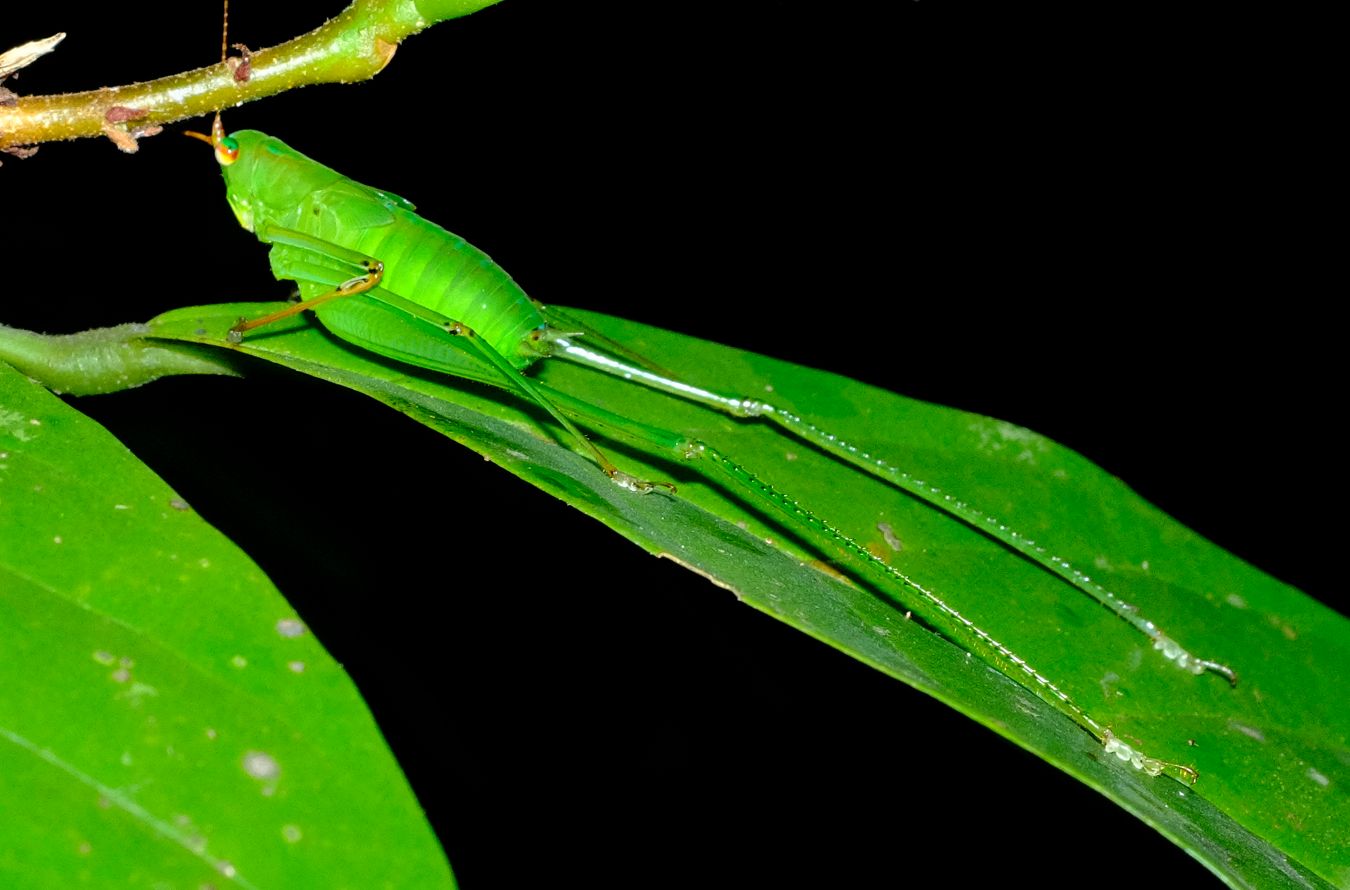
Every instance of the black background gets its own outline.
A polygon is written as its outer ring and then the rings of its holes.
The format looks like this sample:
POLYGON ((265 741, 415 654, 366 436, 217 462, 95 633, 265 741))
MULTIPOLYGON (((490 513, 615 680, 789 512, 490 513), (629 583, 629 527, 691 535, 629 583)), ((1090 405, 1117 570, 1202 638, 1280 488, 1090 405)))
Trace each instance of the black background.
MULTIPOLYGON (((1115 22, 1108 13, 1046 29, 1025 22, 921 23, 938 4, 893 5, 886 15, 774 5, 508 2, 408 41, 387 71, 366 85, 313 87, 226 113, 229 128, 262 128, 355 178, 412 198, 423 212, 484 248, 538 299, 597 309, 853 376, 909 395, 1013 420, 1080 450, 1177 518, 1269 572, 1345 609, 1335 556, 1341 549, 1339 329, 1327 316, 1318 192, 1327 173, 1319 125, 1287 88, 1300 78, 1264 45, 1259 23, 1115 22)), ((360 686, 468 889, 522 886, 544 874, 600 886, 648 886, 668 879, 754 886, 901 884, 920 863, 970 881, 1034 875, 1045 886, 1205 878, 1202 868, 1115 806, 942 706, 752 611, 671 563, 650 558, 574 512, 377 404, 263 368, 250 380, 171 379, 131 393, 78 401, 265 568, 360 686)), ((284 296, 255 241, 234 224, 206 149, 170 132, 130 158, 99 142, 49 146, 0 170, 9 276, 0 322, 54 332, 141 319, 183 304, 284 296)), ((30 94, 121 83, 210 63, 218 51, 218 11, 173 3, 170 14, 140 5, 77 13, 6 9, 5 46, 66 29, 62 49, 8 85, 30 94)), ((235 4, 232 39, 261 47, 301 32, 342 7, 339 3, 235 4)))

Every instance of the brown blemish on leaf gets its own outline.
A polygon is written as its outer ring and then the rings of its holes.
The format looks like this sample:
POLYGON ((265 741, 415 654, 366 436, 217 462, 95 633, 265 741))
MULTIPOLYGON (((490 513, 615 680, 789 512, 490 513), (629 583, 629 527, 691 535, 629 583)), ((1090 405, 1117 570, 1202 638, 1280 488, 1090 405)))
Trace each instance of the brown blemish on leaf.
POLYGON ((804 564, 836 580, 853 586, 852 580, 831 565, 823 561, 816 559, 811 559, 804 564))

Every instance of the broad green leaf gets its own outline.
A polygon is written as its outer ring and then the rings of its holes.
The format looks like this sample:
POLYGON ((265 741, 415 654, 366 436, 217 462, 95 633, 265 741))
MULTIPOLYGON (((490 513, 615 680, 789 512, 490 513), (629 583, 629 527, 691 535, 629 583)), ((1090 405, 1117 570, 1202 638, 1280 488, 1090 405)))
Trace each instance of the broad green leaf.
MULTIPOLYGON (((947 702, 1106 794, 1176 841, 1234 886, 1322 886, 1350 881, 1344 813, 1350 776, 1350 721, 1334 683, 1350 666, 1350 622, 1183 529, 1078 455, 1022 428, 904 398, 837 377, 602 316, 577 313, 598 330, 668 369, 697 368, 693 381, 773 398, 1043 543, 1050 553, 1085 569, 1199 655, 1229 663, 1242 678, 1235 690, 1215 676, 1192 676, 1163 659, 1142 635, 1049 572, 936 509, 759 424, 731 419, 561 362, 546 362, 537 378, 548 386, 639 421, 705 440, 942 597, 1039 669, 1118 736, 1153 756, 1193 766, 1202 778, 1193 789, 1168 778, 1151 778, 1110 758, 1086 732, 1022 688, 905 616, 915 605, 904 590, 838 574, 829 564, 841 555, 792 544, 805 536, 708 470, 620 437, 624 470, 679 484, 679 494, 637 496, 619 489, 513 396, 384 363, 342 345, 306 322, 249 338, 239 350, 366 392, 480 451, 505 468, 576 505, 650 551, 667 555, 734 590, 746 602, 947 702)), ((236 317, 260 312, 258 305, 182 309, 152 322, 156 335, 215 345, 236 317)))
POLYGON ((0 364, 0 720, 0 883, 7 887, 442 887, 454 886, 449 868, 412 794, 352 683, 258 569, 110 435, 25 377, 0 364))

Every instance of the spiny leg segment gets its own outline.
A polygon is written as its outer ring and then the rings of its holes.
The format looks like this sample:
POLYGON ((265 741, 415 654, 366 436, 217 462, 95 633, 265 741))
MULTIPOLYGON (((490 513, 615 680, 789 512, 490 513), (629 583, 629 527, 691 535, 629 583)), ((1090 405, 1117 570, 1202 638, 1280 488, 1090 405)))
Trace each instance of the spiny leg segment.
POLYGON ((538 338, 540 351, 612 375, 628 379, 736 417, 767 420, 796 437, 944 511, 1045 568, 1117 615, 1152 641, 1154 649, 1181 668, 1198 675, 1210 671, 1223 677, 1235 687, 1237 675, 1229 666, 1193 655, 1131 604, 1062 557, 993 516, 942 489, 912 475, 882 457, 875 455, 791 412, 758 399, 733 396, 696 386, 577 342, 572 335, 547 330, 538 338))
MULTIPOLYGON (((515 390, 546 409, 589 448, 607 474, 620 486, 644 493, 665 483, 646 483, 620 471, 562 414, 563 410, 590 426, 642 440, 682 459, 704 461, 741 492, 785 515, 794 528, 802 529, 819 547, 841 549, 848 564, 900 603, 952 639, 971 650, 1080 726, 1114 755, 1154 777, 1165 772, 1191 784, 1198 777, 1191 767, 1154 758, 1127 745, 1080 707, 1066 692, 1014 651, 960 613, 936 593, 883 561, 841 530, 707 444, 627 419, 523 376, 503 358, 490 347, 465 326, 393 294, 382 292, 370 297, 402 315, 412 330, 427 338, 440 338, 449 333, 476 346, 479 355, 497 368, 499 384, 515 390)), ((320 295, 329 299, 370 291, 373 284, 343 293, 320 295)), ((273 315, 285 318, 297 311, 294 306, 273 315)))
POLYGON ((1026 660, 946 602, 940 595, 876 556, 843 531, 704 442, 630 420, 541 384, 548 397, 588 425, 610 430, 620 435, 634 437, 688 460, 704 460, 739 490, 785 515, 794 528, 806 529, 816 545, 841 549, 849 565, 873 581, 878 588, 954 640, 974 650, 986 661, 1078 724, 1104 746, 1107 752, 1152 776, 1167 773, 1191 785, 1199 778, 1195 770, 1188 766, 1154 758, 1125 743, 1076 704, 1072 698, 1026 660), (908 595, 892 592, 903 589, 908 595))

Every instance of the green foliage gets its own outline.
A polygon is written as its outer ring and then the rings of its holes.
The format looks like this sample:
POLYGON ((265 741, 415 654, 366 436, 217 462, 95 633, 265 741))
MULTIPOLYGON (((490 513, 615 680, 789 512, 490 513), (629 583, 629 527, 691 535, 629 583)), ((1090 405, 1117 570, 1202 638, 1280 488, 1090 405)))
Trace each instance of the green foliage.
POLYGON ((353 684, 254 564, 108 434, 35 383, 0 364, 0 675, 0 883, 7 887, 168 886, 312 887, 452 887, 443 853, 353 684))
MULTIPOLYGON (((1350 729, 1335 691, 1336 678, 1350 668, 1350 624, 1333 612, 1254 570, 1175 523, 1078 455, 1019 427, 897 396, 838 377, 601 316, 575 313, 604 333, 662 365, 696 367, 706 379, 753 394, 773 385, 775 397, 879 453, 902 455, 915 474, 988 508, 1077 564, 1095 566, 1098 578, 1192 648, 1236 664, 1243 680, 1235 690, 1214 676, 1195 677, 1172 666, 1140 634, 1051 574, 931 507, 751 422, 738 421, 558 362, 546 363, 540 381, 635 420, 674 429, 711 443, 946 599, 1037 666, 1119 736, 1155 756, 1195 766, 1203 778, 1193 791, 1168 779, 1151 779, 1104 756, 1101 747, 1069 721, 954 647, 905 619, 906 592, 841 581, 827 564, 841 554, 791 545, 795 533, 708 469, 621 437, 627 470, 679 484, 679 495, 636 497, 611 485, 587 458, 543 435, 536 414, 491 391, 416 375, 343 349, 307 323, 247 341, 240 350, 366 392, 482 452, 499 465, 570 502, 646 548, 672 557, 734 590, 745 602, 943 699, 1118 800, 1236 883, 1265 883, 1281 872, 1284 852, 1330 879, 1340 880, 1346 827, 1340 817, 1350 776, 1339 757, 1350 729)), ((258 313, 262 306, 232 305, 172 312, 151 325, 156 335, 209 344, 238 316, 258 313)))
MULTIPOLYGON (((772 433, 557 364, 540 369, 543 382, 665 428, 698 434, 950 599, 1062 685, 1090 712, 1149 753, 1194 765, 1202 778, 1193 790, 1168 779, 1150 779, 1113 760, 1063 716, 905 615, 903 592, 833 579, 828 566, 840 553, 814 548, 698 466, 625 441, 614 452, 626 467, 679 485, 679 495, 635 498, 609 484, 510 397, 368 361, 300 323, 288 334, 259 336, 245 350, 375 395, 593 514, 647 548, 669 554, 732 587, 747 602, 969 713, 1119 802, 1173 838, 1234 886, 1350 885, 1343 813, 1346 811, 1346 713, 1335 681, 1346 674, 1347 622, 1202 541, 1067 450, 1018 428, 910 401, 825 375, 606 319, 613 337, 681 372, 694 367, 716 384, 750 390, 772 383, 799 408, 1052 545, 1101 576, 1194 651, 1233 664, 1243 679, 1237 689, 1170 669, 1134 632, 1045 572, 931 509, 772 433)), ((425 202, 439 179, 450 187, 457 229, 481 224, 493 208, 511 217, 492 249, 534 255, 567 274, 544 298, 571 287, 582 301, 617 291, 675 309, 685 323, 724 326, 731 296, 752 300, 764 315, 789 316, 769 302, 798 282, 773 270, 811 275, 803 287, 834 303, 792 320, 791 329, 809 329, 805 340, 848 340, 851 350, 909 350, 917 338, 944 339, 939 374, 973 364, 986 381, 991 373, 1025 373, 1027 353, 1038 350, 1022 336, 1006 336, 996 360, 970 348, 966 338, 1021 313, 1044 325, 1058 310, 1025 300, 1009 282, 1050 279, 1045 290, 1072 292, 1072 304, 1062 310, 1076 319, 1084 281, 1122 327, 1127 319, 1157 316, 1146 327, 1149 351, 1141 356, 1137 335, 1115 349, 1104 333, 1078 323, 1065 333, 1054 376, 1087 364, 1117 363, 1129 375, 1163 348, 1197 351, 1212 327, 1180 325, 1169 293, 1151 313, 1138 304, 1157 283, 1159 266, 1120 276, 1118 252, 1101 244, 1135 245, 1137 214, 1119 214, 1119 206, 1154 215, 1171 195, 1172 154, 1152 170, 1136 150, 1118 162, 1081 152, 1083 169, 1029 142, 1032 156, 1001 169, 984 150, 992 115, 970 115, 975 127, 949 127, 943 117, 905 110, 907 126, 921 137, 896 146, 889 136, 897 75, 888 29, 886 53, 861 50, 848 23, 846 49, 829 52, 828 21, 809 22, 809 33, 756 28, 752 35, 695 24, 686 30, 624 10, 630 32, 644 36, 614 57, 612 44, 559 39, 557 23, 517 31, 502 47, 477 38, 459 41, 404 92, 491 138, 455 140, 451 155, 474 176, 432 176, 447 146, 398 130, 428 110, 398 112, 389 91, 360 109, 379 108, 362 139, 340 139, 354 102, 344 90, 333 112, 307 115, 317 127, 306 146, 353 175, 332 151, 350 142, 364 154, 386 145, 398 155, 361 159, 392 186, 425 202), (650 257, 616 243, 614 231, 579 233, 576 205, 592 202, 599 180, 669 184, 596 214, 611 221, 678 217, 685 201, 692 224, 648 239, 658 246, 650 257), (953 293, 990 292, 996 314, 977 323, 924 324, 923 306, 953 293), (856 194, 873 195, 913 221, 900 233, 854 219, 856 194), (475 186, 534 176, 553 199, 530 204, 496 192, 473 204, 475 186), (562 252, 554 259, 521 244, 530 225, 543 229, 562 252), (896 307, 895 288, 903 282, 953 281, 896 307), (1049 207, 1069 223, 1050 228, 1025 227, 1026 209, 1049 207), (516 167, 480 172, 506 145, 529 147, 516 167), (496 95, 508 71, 519 71, 530 89, 496 95), (774 252, 755 254, 747 236, 767 228, 774 252), (443 70, 454 57, 484 46, 477 65, 443 70), (878 171, 897 172, 903 187, 881 190, 878 171), (561 76, 575 62, 591 82, 561 76), (410 169, 421 182, 415 190, 397 179, 410 169), (672 34, 664 54, 651 35, 672 34), (710 45, 695 30, 725 35, 710 45), (777 216, 790 222, 782 230, 764 224, 777 216), (634 106, 635 84, 651 101, 634 106), (694 292, 714 294, 701 311, 694 292), (819 195, 848 195, 848 202, 821 201, 819 195), (588 104, 612 92, 616 105, 588 104), (562 55, 541 55, 551 45, 562 55)), ((316 867, 327 885, 361 875, 343 856, 390 862, 394 839, 415 839, 433 882, 445 872, 418 814, 406 805, 373 850, 349 824, 299 834, 261 832, 258 848, 236 853, 229 831, 258 806, 256 823, 273 826, 297 756, 275 748, 247 748, 272 755, 282 770, 273 799, 242 779, 243 755, 224 751, 220 726, 232 739, 274 723, 336 714, 329 735, 305 738, 407 799, 403 780, 332 662, 310 659, 302 676, 278 668, 292 644, 313 645, 313 637, 279 639, 259 616, 290 615, 275 593, 241 593, 242 605, 214 597, 164 603, 162 592, 182 583, 175 574, 134 620, 159 621, 158 637, 42 584, 33 591, 31 562, 43 571, 102 574, 101 566, 117 566, 119 584, 159 565, 147 555, 168 552, 164 524, 154 534, 69 534, 81 522, 124 520, 112 493, 90 506, 28 495, 14 467, 56 479, 69 460, 86 488, 145 471, 123 456, 80 462, 103 453, 82 439, 71 454, 49 432, 77 421, 8 376, 0 405, 0 619, 7 644, 0 721, 10 742, 0 763, 0 872, 11 883, 69 886, 73 876, 152 877, 160 862, 144 851, 148 823, 129 804, 151 814, 171 832, 157 835, 165 860, 210 875, 211 862, 190 852, 199 828, 210 852, 256 881, 255 865, 273 854, 302 858, 326 838, 343 838, 316 867), (214 684, 219 660, 250 642, 261 652, 239 676, 254 679, 266 668, 281 680, 267 695, 291 692, 324 676, 341 708, 323 698, 265 699, 261 718, 236 714, 216 727, 218 749, 194 737, 173 752, 189 751, 209 778, 168 800, 163 776, 182 768, 167 749, 150 757, 146 728, 121 692, 142 688, 139 707, 201 724, 243 694, 214 684), (60 763, 124 795, 116 807, 60 763), (216 674, 175 653, 189 642, 216 674), (60 535, 63 560, 42 565, 60 535), (24 807, 32 798, 58 803, 50 808, 24 807)), ((187 192, 200 170, 131 187, 128 166, 94 177, 63 202, 52 185, 26 201, 6 198, 26 213, 50 214, 23 221, 36 237, 23 243, 21 268, 69 270, 73 254, 100 273, 95 293, 153 291, 144 276, 156 273, 167 286, 203 293, 203 270, 218 269, 197 244, 170 251, 165 244, 190 218, 195 239, 205 201, 184 198, 137 223, 128 210, 169 191, 166 181, 187 192), (101 226, 71 254, 69 211, 118 183, 117 216, 82 214, 101 226), (136 242, 97 261, 82 252, 123 229, 136 231, 136 242), (52 265, 31 260, 43 242, 61 251, 52 265), (191 269, 166 272, 174 258, 189 257, 191 269)), ((892 739, 866 739, 859 760, 900 809, 906 801, 903 774, 919 769, 952 774, 968 767, 935 750, 929 760, 884 763, 892 739)), ((1150 230, 1150 242, 1198 249, 1192 233, 1202 227, 1227 251, 1247 237, 1240 213, 1229 223, 1227 178, 1216 215, 1150 230)), ((195 309, 161 321, 159 332, 220 346, 220 331, 251 308, 195 309)), ((1149 103, 1149 115, 1131 122, 1143 143, 1174 144, 1177 136, 1149 103)), ((1285 288, 1289 266, 1267 242, 1235 266, 1240 280, 1210 284, 1251 287, 1250 256, 1270 255, 1285 288)), ((1271 333, 1263 317, 1249 343, 1238 343, 1242 361, 1269 360, 1271 333)), ((238 586, 256 570, 202 571, 190 575, 193 586, 223 580, 238 586)), ((1230 255, 1192 254, 1188 264, 1217 276, 1230 255)), ((551 554, 583 578, 593 552, 551 554)), ((1285 429, 1217 441, 1215 447, 1244 449, 1285 429)), ((372 810, 324 805, 325 816, 356 816, 370 831, 372 810)), ((1048 844, 1028 850, 1027 862, 1059 857, 1052 820, 1048 844)), ((1131 852, 1102 837, 1103 869, 1131 852)), ((957 832, 971 851, 990 826, 973 823, 957 832)), ((939 49, 912 81, 935 87, 931 72, 942 68, 939 49)), ((218 293, 256 293, 230 273, 218 293)), ((71 328, 87 323, 87 314, 59 301, 71 328)), ((802 768, 815 782, 837 775, 814 762, 802 768)), ((533 540, 539 530, 479 530, 533 540)), ((968 112, 972 96, 956 94, 946 104, 968 112)), ((1260 464, 1285 486, 1289 468, 1260 464)), ((101 63, 98 84, 111 78, 112 61, 101 63)), ((86 379, 77 367, 55 385, 86 379)), ((504 264, 525 281, 519 257, 504 264)), ((609 33, 595 21, 576 32, 609 33)), ((1189 171, 1180 193, 1196 195, 1189 171)))
MULTIPOLYGON (((749 394, 764 392, 875 452, 902 456, 916 474, 997 514, 1096 576, 1192 648, 1238 666, 1240 686, 1179 671, 1150 649, 1145 638, 1055 576, 934 508, 753 422, 735 420, 562 362, 545 362, 539 382, 627 418, 706 441, 938 594, 1026 658, 1130 744, 1200 771, 1195 789, 1119 764, 1073 722, 954 644, 908 619, 908 591, 842 572, 838 548, 809 542, 726 476, 613 428, 599 430, 630 473, 679 484, 679 494, 634 495, 613 485, 566 437, 553 438, 537 411, 494 389, 422 374, 342 346, 303 317, 254 336, 235 349, 364 392, 433 427, 655 552, 667 555, 736 592, 743 601, 941 699, 1103 792, 1166 834, 1235 886, 1324 886, 1343 874, 1346 712, 1336 704, 1335 680, 1348 668, 1347 621, 1183 529, 1076 454, 1019 427, 903 398, 838 377, 607 317, 566 310, 661 365, 695 367, 706 380, 749 394)), ((89 867, 117 869, 235 869, 248 879, 285 867, 300 850, 317 875, 359 875, 398 836, 414 846, 409 868, 444 869, 429 834, 349 682, 309 636, 278 633, 293 616, 263 577, 109 438, 22 378, 9 374, 4 398, 0 567, 5 572, 7 639, 17 640, 3 725, 17 795, 44 793, 62 802, 35 822, 9 810, 21 851, 4 864, 16 875, 39 860, 61 875, 66 858, 124 846, 123 834, 148 831, 163 843, 164 862, 99 856, 89 867), (378 774, 402 790, 383 816, 341 777, 378 774), (358 843, 353 814, 390 827, 378 853, 358 843), (164 778, 189 767, 210 781, 174 782, 164 778), (276 837, 242 830, 265 821, 278 823, 276 837), (27 670, 38 657, 63 662, 57 670, 27 670), (73 842, 55 827, 79 825, 73 842)), ((93 338, 98 356, 140 350, 143 375, 235 367, 239 354, 214 361, 187 350, 222 346, 221 331, 268 306, 235 304, 176 311, 141 327, 93 338)))

